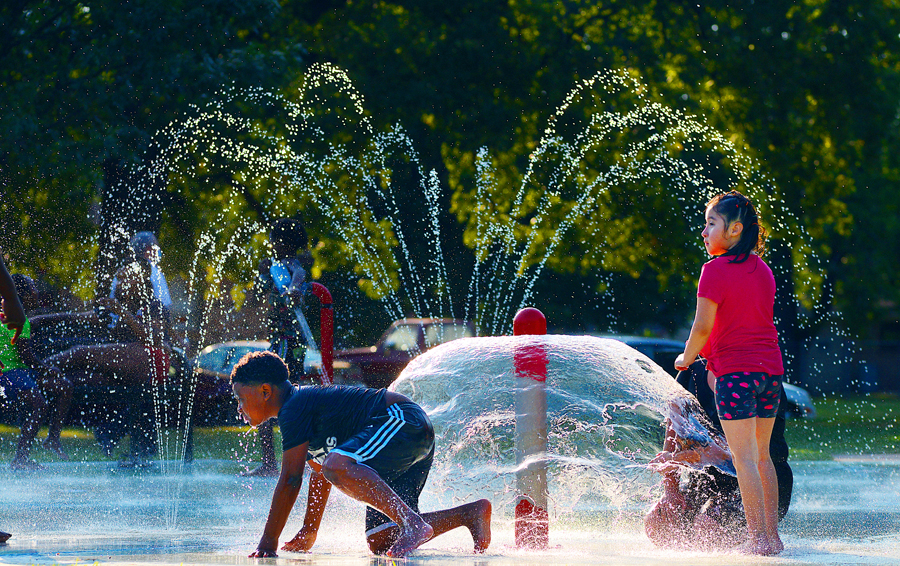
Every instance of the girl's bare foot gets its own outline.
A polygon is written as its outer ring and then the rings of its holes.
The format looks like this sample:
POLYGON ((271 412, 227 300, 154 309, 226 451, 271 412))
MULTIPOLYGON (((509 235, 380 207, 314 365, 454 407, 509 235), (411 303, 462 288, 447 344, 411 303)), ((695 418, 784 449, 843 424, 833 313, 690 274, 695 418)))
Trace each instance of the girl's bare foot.
POLYGON ((60 459, 64 461, 68 461, 69 457, 67 453, 63 451, 61 443, 58 438, 54 439, 48 438, 41 444, 44 448, 52 452, 60 459))
POLYGON ((399 558, 403 557, 416 548, 433 537, 434 530, 419 515, 413 515, 401 529, 397 539, 391 546, 386 553, 388 557, 399 558))
POLYGON ((773 556, 781 553, 784 549, 784 545, 780 538, 778 534, 773 537, 775 538, 771 538, 767 541, 766 545, 769 551, 767 554, 769 556, 773 556))
POLYGON ((491 527, 492 505, 486 498, 475 502, 474 515, 469 525, 469 529, 473 537, 475 553, 482 553, 489 547, 491 540, 491 527))

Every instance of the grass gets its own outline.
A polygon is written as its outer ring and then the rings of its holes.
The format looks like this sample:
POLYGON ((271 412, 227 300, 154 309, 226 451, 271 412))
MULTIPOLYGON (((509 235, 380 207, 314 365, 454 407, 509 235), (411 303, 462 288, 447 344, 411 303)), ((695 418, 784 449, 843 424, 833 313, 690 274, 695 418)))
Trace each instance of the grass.
MULTIPOLYGON (((814 400, 818 415, 816 419, 788 421, 786 434, 792 460, 829 460, 839 455, 880 454, 900 454, 900 396, 887 394, 873 394, 866 396, 855 396, 820 398, 814 400)), ((199 428, 195 430, 195 458, 231 460, 237 462, 259 461, 259 455, 256 436, 247 426, 199 428)), ((116 460, 118 454, 112 458, 106 457, 100 450, 91 432, 85 429, 68 428, 63 431, 63 444, 73 460, 90 461, 116 460)), ((0 462, 9 462, 13 457, 19 431, 16 427, 0 425, 0 462)), ((31 456, 38 462, 51 462, 55 458, 36 443, 31 456)), ((275 448, 280 447, 280 433, 276 427, 275 448)), ((47 436, 45 427, 39 435, 39 441, 47 436)), ((129 446, 126 438, 121 446, 129 446)))
POLYGON ((813 400, 819 416, 812 420, 796 420, 788 421, 786 437, 791 453, 791 460, 825 460, 841 455, 880 454, 900 454, 900 397, 890 394, 872 394, 865 396, 850 396, 821 398, 813 400))
MULTIPOLYGON (((260 460, 260 452, 257 442, 257 435, 247 426, 198 427, 194 432, 194 456, 198 459, 217 459, 248 463, 260 460)), ((73 461, 117 461, 131 443, 127 436, 121 441, 115 454, 111 457, 106 456, 100 449, 91 431, 81 428, 65 428, 61 435, 64 448, 73 461)), ((0 462, 8 462, 13 459, 19 435, 19 428, 0 424, 0 462)), ((44 463, 56 461, 56 457, 39 445, 47 435, 46 427, 39 432, 37 441, 32 449, 31 458, 40 463, 44 463)), ((167 444, 173 454, 182 444, 174 432, 169 432, 167 444)), ((277 455, 280 459, 280 431, 276 426, 275 443, 277 455)))

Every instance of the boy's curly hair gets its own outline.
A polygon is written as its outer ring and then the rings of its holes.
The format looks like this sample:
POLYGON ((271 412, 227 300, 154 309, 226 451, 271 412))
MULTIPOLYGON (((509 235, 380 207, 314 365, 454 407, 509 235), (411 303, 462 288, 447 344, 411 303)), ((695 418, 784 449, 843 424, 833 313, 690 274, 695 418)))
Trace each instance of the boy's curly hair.
POLYGON ((274 386, 283 387, 290 384, 288 367, 278 355, 270 351, 257 351, 245 354, 234 367, 231 373, 231 382, 247 385, 260 385, 266 383, 274 386))

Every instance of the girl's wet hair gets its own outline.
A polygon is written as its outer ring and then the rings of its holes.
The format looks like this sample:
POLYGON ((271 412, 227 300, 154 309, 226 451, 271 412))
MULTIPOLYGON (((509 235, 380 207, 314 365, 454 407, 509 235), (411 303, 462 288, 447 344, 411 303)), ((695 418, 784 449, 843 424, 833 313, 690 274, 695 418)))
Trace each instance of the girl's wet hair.
POLYGON ((750 199, 737 191, 733 191, 715 196, 708 203, 707 208, 711 208, 717 214, 723 218, 728 226, 735 222, 742 222, 743 228, 739 242, 722 255, 729 256, 735 256, 729 263, 740 263, 746 260, 752 251, 761 257, 765 252, 765 246, 766 230, 760 225, 758 214, 750 199))

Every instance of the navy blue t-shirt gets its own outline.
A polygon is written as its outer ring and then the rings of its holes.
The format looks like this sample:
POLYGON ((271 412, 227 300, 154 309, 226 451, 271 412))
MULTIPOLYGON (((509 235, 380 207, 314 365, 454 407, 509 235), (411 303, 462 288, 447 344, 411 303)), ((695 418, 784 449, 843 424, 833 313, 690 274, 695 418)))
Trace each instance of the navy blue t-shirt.
POLYGON ((372 416, 382 414, 386 412, 385 390, 336 385, 330 386, 310 386, 294 387, 291 395, 282 406, 278 415, 278 421, 281 429, 283 450, 286 451, 309 441, 308 455, 307 459, 321 463, 330 450, 340 445, 365 427, 372 416))

